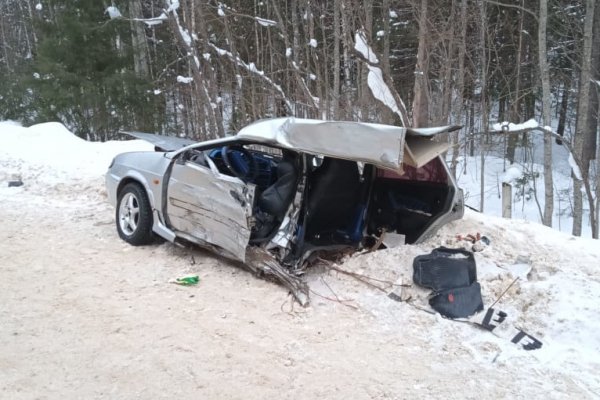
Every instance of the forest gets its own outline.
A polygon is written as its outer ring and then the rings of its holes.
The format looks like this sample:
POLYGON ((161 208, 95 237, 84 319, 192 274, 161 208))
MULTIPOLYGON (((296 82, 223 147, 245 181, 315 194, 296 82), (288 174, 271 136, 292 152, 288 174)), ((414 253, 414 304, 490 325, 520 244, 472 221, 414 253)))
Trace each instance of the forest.
MULTIPOLYGON (((590 225, 592 236, 598 238, 600 195, 598 120, 600 81, 600 5, 592 0, 115 0, 0 0, 0 120, 16 120, 26 124, 58 120, 83 139, 94 141, 120 139, 119 130, 124 129, 183 136, 199 140, 223 137, 258 119, 283 116, 337 120, 352 120, 420 127, 461 124, 462 130, 445 138, 452 144, 446 157, 455 176, 460 157, 481 157, 482 175, 486 157, 491 154, 504 158, 506 165, 527 162, 533 148, 542 147, 543 158, 539 207, 540 222, 552 227, 554 215, 553 152, 559 145, 568 150, 573 186, 569 197, 573 235, 581 235, 584 222, 590 225)), ((485 209, 483 189, 478 209, 485 209)))

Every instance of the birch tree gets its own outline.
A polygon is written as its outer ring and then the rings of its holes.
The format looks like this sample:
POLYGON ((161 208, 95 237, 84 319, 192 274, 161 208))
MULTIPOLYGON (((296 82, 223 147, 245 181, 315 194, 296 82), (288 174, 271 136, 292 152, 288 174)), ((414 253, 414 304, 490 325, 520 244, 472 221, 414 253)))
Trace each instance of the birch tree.
MULTIPOLYGON (((540 7, 538 25, 538 51, 540 77, 542 89, 542 125, 551 126, 551 103, 550 80, 549 67, 547 59, 547 40, 548 0, 540 0, 540 7)), ((544 185, 545 195, 544 210, 542 220, 543 224, 551 227, 554 207, 554 191, 552 161, 552 136, 548 133, 544 133, 544 185)))

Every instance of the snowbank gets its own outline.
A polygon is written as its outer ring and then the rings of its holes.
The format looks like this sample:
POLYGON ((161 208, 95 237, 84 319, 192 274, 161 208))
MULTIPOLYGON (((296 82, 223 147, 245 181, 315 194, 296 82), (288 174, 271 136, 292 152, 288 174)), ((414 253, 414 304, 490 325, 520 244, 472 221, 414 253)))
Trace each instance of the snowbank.
POLYGON ((10 121, 0 123, 0 185, 3 189, 8 181, 19 175, 27 187, 32 179, 45 186, 101 178, 106 171, 112 159, 119 153, 131 151, 144 151, 153 149, 152 145, 142 140, 98 142, 88 142, 76 136, 59 123, 43 123, 26 128, 10 121))
MULTIPOLYGON (((439 318, 433 318, 424 311, 391 301, 385 294, 375 291, 365 292, 362 284, 342 276, 350 287, 334 286, 333 290, 342 298, 357 298, 358 302, 381 320, 389 330, 405 329, 420 329, 430 335, 431 346, 450 351, 458 351, 462 347, 473 353, 474 360, 486 365, 490 363, 520 365, 525 373, 531 369, 559 372, 569 371, 589 388, 600 388, 600 378, 596 372, 600 364, 600 320, 596 317, 600 306, 600 280, 596 269, 600 262, 600 247, 597 240, 573 237, 538 224, 492 217, 468 210, 464 219, 447 225, 434 238, 420 245, 408 245, 350 257, 340 267, 344 269, 398 284, 412 284, 412 262, 417 255, 426 254, 437 246, 461 247, 455 236, 478 232, 492 240, 483 251, 475 253, 477 265, 478 280, 481 284, 485 307, 489 307, 515 279, 520 278, 494 307, 508 313, 507 322, 531 334, 543 342, 541 350, 527 351, 505 339, 469 325, 439 318)), ((430 291, 414 287, 409 289, 412 301, 423 308, 431 310, 426 301, 430 291)))

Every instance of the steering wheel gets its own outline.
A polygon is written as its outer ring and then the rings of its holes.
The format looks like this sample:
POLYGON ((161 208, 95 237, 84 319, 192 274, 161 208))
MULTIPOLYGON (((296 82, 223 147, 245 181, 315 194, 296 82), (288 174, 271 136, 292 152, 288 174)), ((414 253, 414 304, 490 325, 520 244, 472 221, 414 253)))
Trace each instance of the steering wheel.
POLYGON ((254 180, 257 176, 258 172, 257 164, 256 160, 248 150, 241 146, 224 146, 221 150, 221 155, 225 165, 234 176, 246 182, 254 180), (241 157, 237 153, 241 153, 241 157))

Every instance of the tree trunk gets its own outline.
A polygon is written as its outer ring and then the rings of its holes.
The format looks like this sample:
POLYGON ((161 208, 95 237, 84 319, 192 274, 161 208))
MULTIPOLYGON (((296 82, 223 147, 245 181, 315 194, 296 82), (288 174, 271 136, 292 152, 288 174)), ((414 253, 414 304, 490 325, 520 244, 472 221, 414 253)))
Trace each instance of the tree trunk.
MULTIPOLYGON (((569 97, 571 86, 571 78, 570 74, 565 74, 563 81, 563 88, 562 92, 560 108, 559 113, 559 117, 557 129, 557 133, 562 137, 564 134, 566 122, 567 115, 569 107, 569 97)), ((560 145, 563 142, 559 139, 556 139, 556 143, 560 145)))
POLYGON ((130 0, 129 2, 130 22, 132 41, 134 65, 134 70, 137 76, 143 78, 149 76, 148 51, 147 42, 145 32, 144 23, 132 20, 135 18, 143 18, 141 0, 130 0))
POLYGON ((341 73, 340 52, 340 44, 341 40, 340 35, 340 0, 334 0, 333 41, 334 39, 333 68, 333 78, 332 101, 333 115, 335 120, 339 120, 341 118, 340 105, 340 77, 341 73))
MULTIPOLYGON (((583 35, 583 51, 580 66, 581 64, 576 127, 576 132, 574 140, 574 146, 575 156, 581 160, 581 176, 585 182, 589 180, 589 159, 584 159, 584 146, 586 139, 586 130, 588 127, 588 118, 590 102, 591 60, 592 52, 593 26, 595 0, 586 0, 586 10, 583 35)), ((574 204, 573 227, 572 234, 576 236, 581 236, 582 230, 583 198, 581 190, 583 182, 575 177, 573 177, 574 189, 574 204)), ((590 215, 594 221, 592 226, 595 231, 594 203, 592 199, 588 204, 590 208, 590 215)))
POLYGON ((481 109, 482 125, 480 141, 480 212, 484 212, 485 194, 485 139, 488 133, 488 117, 487 94, 487 64, 486 33, 487 28, 486 19, 486 5, 484 0, 481 0, 480 7, 480 39, 479 37, 481 71, 480 72, 481 81, 480 83, 482 88, 481 93, 481 109))
MULTIPOLYGON (((550 80, 549 67, 547 58, 546 31, 548 15, 548 0, 540 0, 540 8, 538 26, 538 43, 540 76, 542 88, 542 102, 543 106, 542 113, 542 125, 551 126, 551 105, 550 80)), ((544 225, 551 227, 554 207, 553 184, 552 153, 552 137, 550 133, 544 133, 544 177, 545 201, 543 217, 542 221, 544 225)))
MULTIPOLYGON (((456 90, 457 92, 457 106, 458 104, 457 115, 462 117, 465 107, 464 108, 465 72, 466 40, 467 24, 467 0, 461 0, 460 17, 460 39, 458 53, 458 82, 456 90)), ((459 137, 459 132, 453 133, 453 141, 454 143, 452 156, 451 169, 452 173, 456 178, 456 171, 460 149, 458 141, 459 137)))
POLYGON ((600 6, 596 4, 594 15, 593 40, 592 59, 591 71, 593 84, 590 90, 590 108, 588 122, 589 141, 587 145, 590 151, 588 155, 590 159, 596 159, 596 172, 595 193, 596 201, 594 210, 595 214, 592 219, 592 237, 598 240, 600 231, 600 163, 600 142, 597 138, 600 118, 600 6))
POLYGON ((429 105, 427 89, 427 79, 426 52, 428 29, 427 22, 428 0, 421 0, 421 6, 419 16, 419 40, 417 58, 415 73, 414 96, 412 109, 413 119, 413 127, 424 127, 428 125, 429 113, 429 105))
MULTIPOLYGON (((522 79, 521 72, 523 53, 523 36, 524 14, 522 11, 519 18, 518 33, 518 43, 516 63, 516 73, 514 79, 515 84, 512 96, 509 117, 510 122, 518 123, 521 122, 521 106, 522 102, 521 91, 521 81, 522 79)), ((512 165, 515 161, 515 157, 518 140, 518 135, 509 135, 507 144, 506 157, 512 165)), ((520 0, 520 6, 524 7, 524 0, 520 0)))

